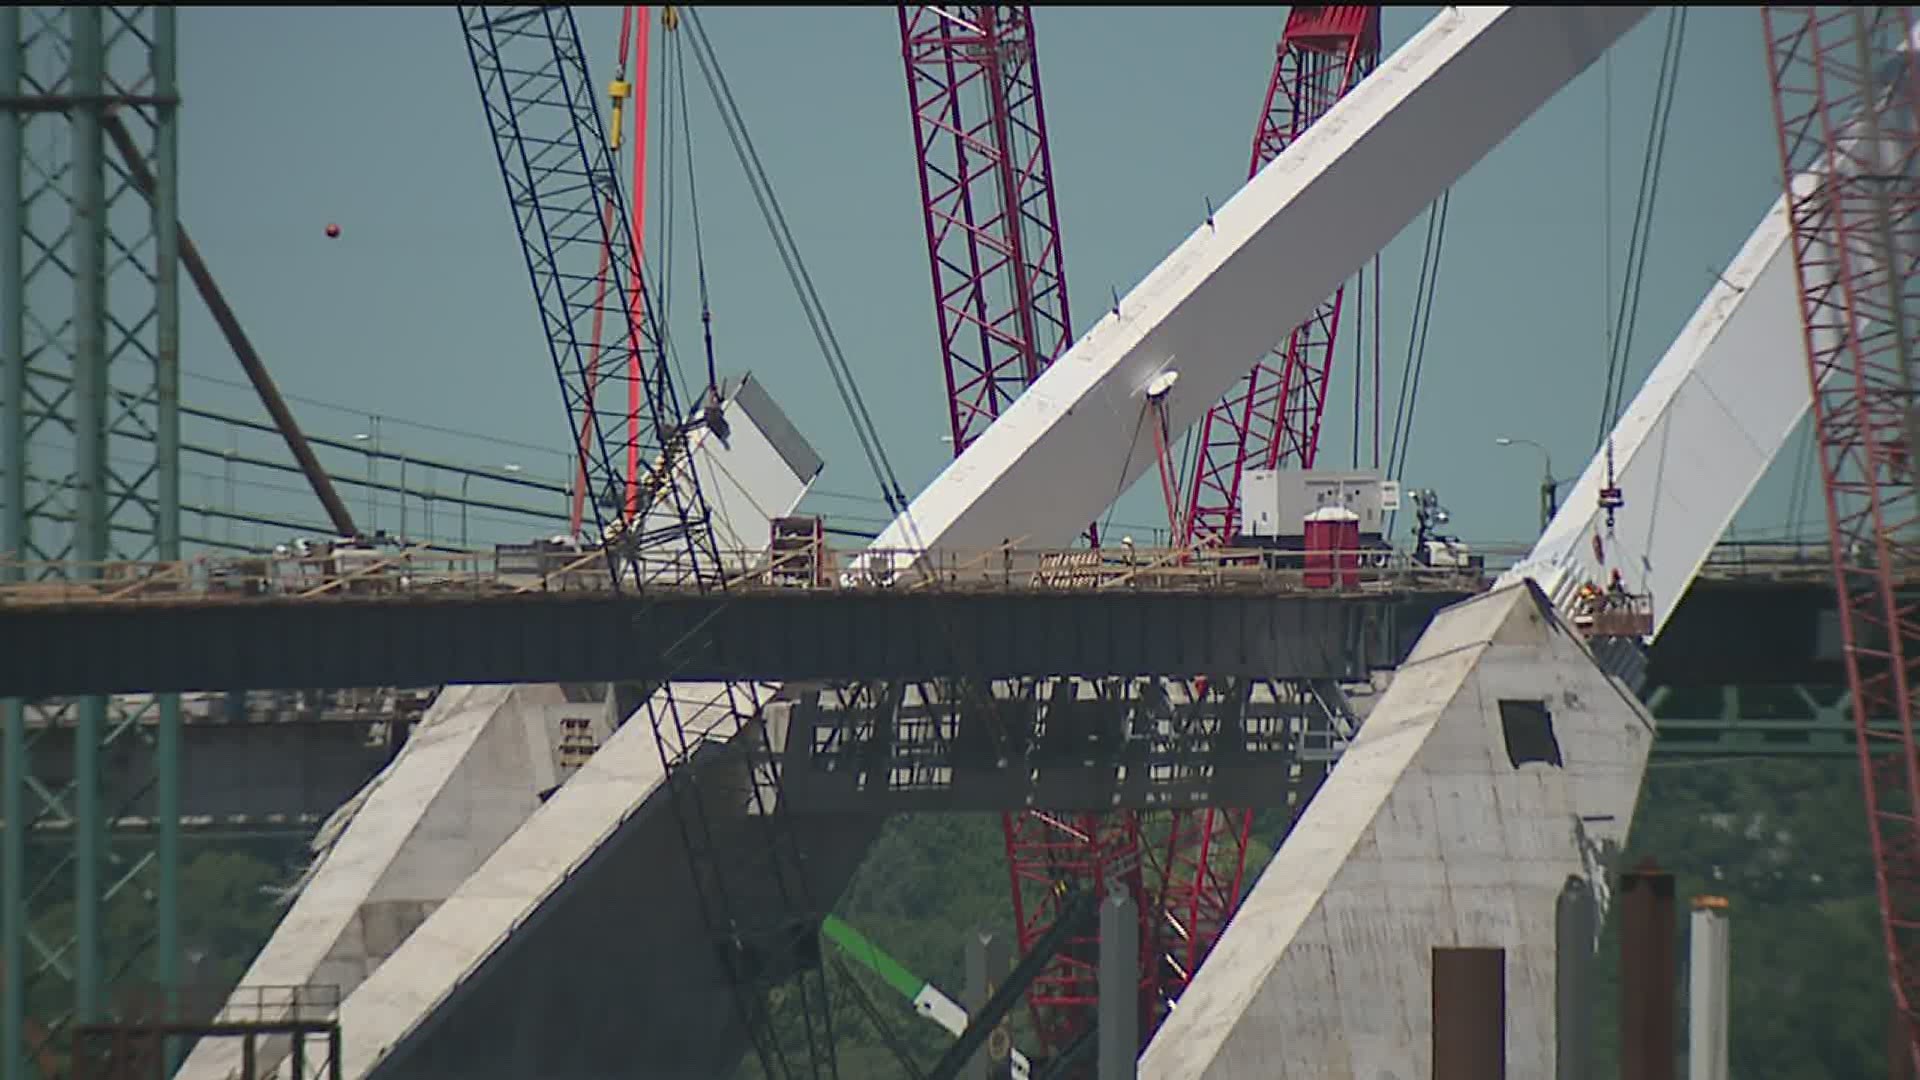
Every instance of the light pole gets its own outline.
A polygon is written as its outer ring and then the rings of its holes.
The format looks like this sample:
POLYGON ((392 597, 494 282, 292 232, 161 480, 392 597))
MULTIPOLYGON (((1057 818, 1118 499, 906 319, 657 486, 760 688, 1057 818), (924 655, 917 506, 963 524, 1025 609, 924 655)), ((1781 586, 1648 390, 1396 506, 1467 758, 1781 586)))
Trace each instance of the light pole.
POLYGON ((1540 528, 1544 532, 1557 512, 1557 488, 1560 482, 1553 475, 1550 452, 1544 445, 1529 439, 1502 436, 1495 439, 1496 445, 1504 447, 1519 445, 1533 448, 1541 454, 1543 461, 1543 472, 1540 487, 1540 528))

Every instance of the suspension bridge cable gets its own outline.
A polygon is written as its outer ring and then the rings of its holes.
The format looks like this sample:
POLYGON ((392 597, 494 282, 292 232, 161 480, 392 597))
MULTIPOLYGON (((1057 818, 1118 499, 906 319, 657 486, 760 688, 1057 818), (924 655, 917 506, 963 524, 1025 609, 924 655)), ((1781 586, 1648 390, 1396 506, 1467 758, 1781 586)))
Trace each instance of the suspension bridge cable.
MULTIPOLYGON (((412 429, 469 440, 489 445, 543 453, 565 458, 568 454, 549 445, 540 445, 493 435, 441 426, 421 421, 386 415, 374 410, 283 392, 282 396, 286 401, 378 421, 385 425, 412 429)), ((252 384, 246 381, 191 371, 182 371, 186 378, 235 389, 253 392, 252 384)))

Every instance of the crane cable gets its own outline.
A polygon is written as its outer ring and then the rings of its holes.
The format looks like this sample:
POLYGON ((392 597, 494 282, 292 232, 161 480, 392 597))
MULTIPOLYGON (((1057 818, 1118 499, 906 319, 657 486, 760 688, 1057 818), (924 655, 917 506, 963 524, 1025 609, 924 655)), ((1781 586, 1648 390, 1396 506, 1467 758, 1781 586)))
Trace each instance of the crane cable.
POLYGON ((687 8, 684 13, 694 40, 694 55, 747 177, 756 202, 769 229, 857 437, 891 513, 903 515, 910 503, 881 444, 876 430, 799 252, 765 171, 695 8, 687 8))
POLYGON ((700 212, 684 60, 680 55, 680 35, 674 34, 669 36, 669 55, 673 58, 674 92, 677 96, 687 181, 686 185, 696 264, 696 278, 707 380, 710 393, 717 395, 719 386, 712 329, 712 315, 709 286, 705 261, 702 222, 700 212))
MULTIPOLYGON (((1449 187, 1429 209, 1421 268, 1417 283, 1410 322, 1408 350, 1403 365, 1392 433, 1388 451, 1386 479, 1398 480, 1403 473, 1411 441, 1412 425, 1431 322, 1440 259, 1444 241, 1451 191, 1449 187)), ((1391 537, 1397 518, 1397 510, 1389 512, 1383 533, 1391 537)), ((1379 288, 1376 278, 1375 291, 1377 304, 1379 288)))
POLYGON ((1403 472, 1411 441, 1412 425, 1431 322, 1434 300, 1450 202, 1450 187, 1429 210, 1427 232, 1421 268, 1414 301, 1414 315, 1410 321, 1408 349, 1404 363, 1393 431, 1388 453, 1388 479, 1399 479, 1403 472))
MULTIPOLYGON (((1624 408, 1625 380, 1639 308, 1666 146, 1686 31, 1686 8, 1670 9, 1650 117, 1624 275, 1611 338, 1596 448, 1606 450, 1606 473, 1600 507, 1605 511, 1607 540, 1614 540, 1615 510, 1621 503, 1614 462, 1612 433, 1624 408)), ((1647 576, 1654 571, 1649 559, 1661 505, 1656 495, 1651 501, 1640 551, 1639 570, 1647 576)), ((1670 429, 1662 429, 1655 452, 1652 491, 1660 491, 1669 460, 1670 429)), ((1603 545, 1597 532, 1594 537, 1595 551, 1603 564, 1612 562, 1612 544, 1603 545)))
MULTIPOLYGON (((1658 193, 1679 68, 1679 60, 1685 37, 1687 15, 1684 6, 1670 9, 1631 228, 1626 269, 1617 308, 1613 317, 1599 425, 1595 446, 1596 452, 1604 445, 1623 408, 1627 358, 1631 351, 1658 193)), ((1605 180, 1611 187, 1611 174, 1605 180)))

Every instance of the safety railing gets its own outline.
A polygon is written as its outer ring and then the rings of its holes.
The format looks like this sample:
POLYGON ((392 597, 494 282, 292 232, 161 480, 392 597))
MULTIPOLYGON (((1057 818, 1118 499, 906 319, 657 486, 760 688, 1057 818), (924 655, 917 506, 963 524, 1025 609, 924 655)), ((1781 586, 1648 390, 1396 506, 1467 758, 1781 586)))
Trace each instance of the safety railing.
MULTIPOLYGON (((1448 590, 1483 586, 1487 570, 1420 566, 1404 556, 1382 551, 1305 554, 1242 550, 1202 551, 1118 547, 1096 550, 1038 550, 1008 546, 981 551, 923 550, 826 550, 722 552, 726 589, 739 591, 818 590, 849 592, 884 590, 1051 591, 1125 588, 1159 590, 1448 590)), ((614 583, 604 551, 438 553, 415 548, 341 557, 204 557, 172 563, 2 563, 16 580, 0 584, 0 605, 238 601, 267 597, 320 601, 398 594, 455 595, 606 592, 614 583)), ((643 577, 642 589, 664 591, 692 588, 677 581, 679 561, 663 558, 657 567, 643 560, 620 567, 626 586, 643 577)))
MULTIPOLYGON (((848 592, 903 590, 1051 592, 1122 589, 1161 591, 1373 592, 1478 590, 1526 554, 1522 545, 1477 547, 1474 567, 1430 566, 1386 549, 1313 553, 1259 549, 1190 550, 1169 548, 1033 549, 1013 544, 981 551, 844 549, 721 551, 725 589, 741 592, 804 590, 848 592)), ((263 598, 324 601, 404 594, 426 597, 608 592, 614 585, 607 552, 600 550, 515 546, 488 552, 446 553, 418 548, 337 551, 323 556, 204 556, 178 562, 28 563, 0 561, 1 606, 237 601, 263 598)), ((1822 547, 1738 544, 1718 548, 1701 569, 1704 577, 1822 581, 1832 573, 1822 547)), ((622 585, 660 593, 693 588, 682 582, 684 559, 622 559, 622 585)))

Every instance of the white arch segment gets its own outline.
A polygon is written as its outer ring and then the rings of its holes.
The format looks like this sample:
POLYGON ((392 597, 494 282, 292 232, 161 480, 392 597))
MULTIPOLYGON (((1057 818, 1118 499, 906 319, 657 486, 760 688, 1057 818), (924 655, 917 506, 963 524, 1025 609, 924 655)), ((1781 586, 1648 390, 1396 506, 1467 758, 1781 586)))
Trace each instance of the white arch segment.
MULTIPOLYGON (((1534 578, 1563 614, 1582 582, 1604 584, 1609 568, 1619 568, 1632 590, 1652 595, 1656 636, 1674 612, 1709 554, 1812 404, 1787 201, 1784 196, 1775 202, 1653 370, 1612 431, 1616 483, 1625 499, 1609 539, 1598 499, 1606 478, 1605 448, 1595 455, 1526 560, 1507 571, 1500 584, 1534 578), (1596 556, 1592 540, 1602 534, 1605 565, 1596 556)), ((1817 172, 1796 175, 1792 187, 1802 198, 1823 182, 1817 172)), ((1906 67, 1892 64, 1882 75, 1898 76, 1906 67)), ((1861 148, 1857 140, 1847 140, 1848 157, 1861 148)), ((1920 30, 1901 53, 1920 46, 1920 30)))
POLYGON ((988 548, 1013 535, 1032 545, 1064 544, 1153 462, 1142 419, 1145 385, 1164 370, 1180 375, 1167 398, 1168 421, 1177 434, 1193 424, 1261 354, 1440 194, 1643 17, 1648 7, 1447 7, 1195 231, 1044 374, 877 539, 874 549, 988 548))
POLYGON ((1785 198, 1775 202, 1648 377, 1612 431, 1615 479, 1625 501, 1609 538, 1598 495, 1607 482, 1605 449, 1588 464, 1526 560, 1505 572, 1500 585, 1533 577, 1564 614, 1582 582, 1606 583, 1607 567, 1618 567, 1630 588, 1653 597, 1655 634, 1663 628, 1706 558, 1811 404, 1785 198), (1607 563, 1597 560, 1592 539, 1601 535, 1607 563))
MULTIPOLYGON (((1607 463, 1598 454, 1528 559, 1491 591, 1440 613, 1259 881, 1141 1061, 1140 1076, 1161 1080, 1426 1076, 1431 1070, 1433 949, 1500 948, 1508 1004, 1506 1058, 1513 1075, 1550 1077, 1555 1067, 1556 903, 1571 878, 1585 879, 1605 905, 1609 865, 1625 840, 1655 728, 1643 706, 1598 667, 1559 615, 1579 583, 1604 574, 1591 549, 1607 463)), ((1608 559, 1655 593, 1656 631, 1665 623, 1720 535, 1810 404, 1786 199, 1772 207, 1658 364, 1613 431, 1617 484, 1625 493, 1608 559)), ((1819 181, 1804 173, 1792 181, 1796 193, 1819 181)))

